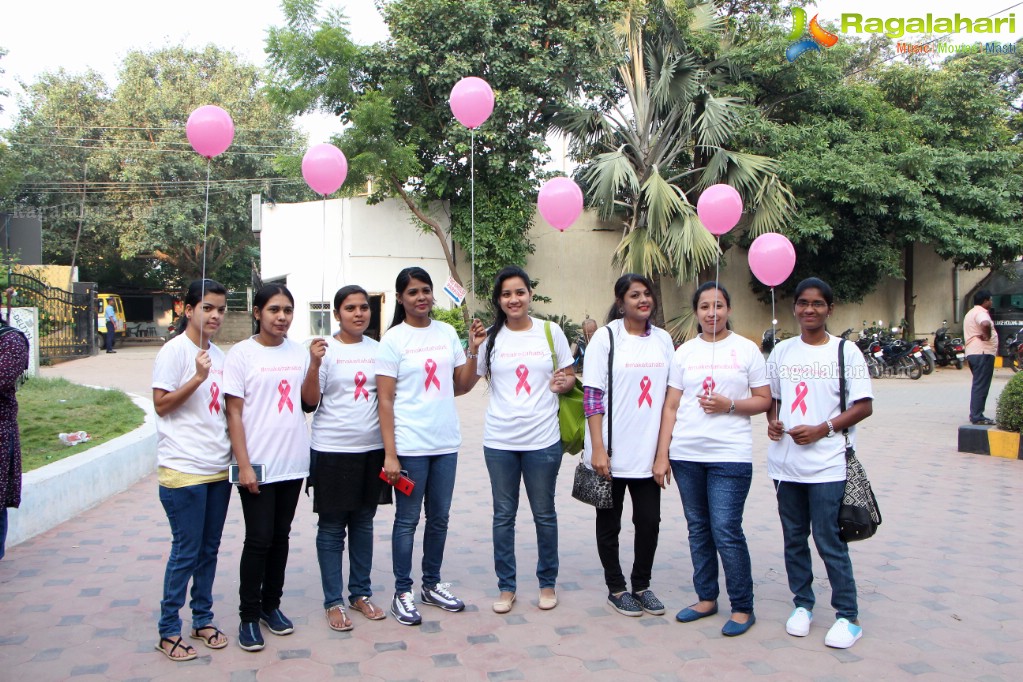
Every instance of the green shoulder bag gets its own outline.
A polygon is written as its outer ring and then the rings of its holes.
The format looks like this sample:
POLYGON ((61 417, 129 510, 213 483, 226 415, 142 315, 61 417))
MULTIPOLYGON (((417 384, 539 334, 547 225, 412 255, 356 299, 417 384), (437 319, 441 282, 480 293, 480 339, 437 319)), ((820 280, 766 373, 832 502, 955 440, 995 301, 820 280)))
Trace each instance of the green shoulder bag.
MULTIPOLYGON (((583 385, 580 378, 576 377, 574 387, 566 393, 559 394, 559 420, 562 450, 564 454, 576 455, 583 450, 586 424, 583 407, 583 385)), ((553 371, 557 372, 559 368, 549 321, 545 321, 545 332, 551 352, 553 371)))

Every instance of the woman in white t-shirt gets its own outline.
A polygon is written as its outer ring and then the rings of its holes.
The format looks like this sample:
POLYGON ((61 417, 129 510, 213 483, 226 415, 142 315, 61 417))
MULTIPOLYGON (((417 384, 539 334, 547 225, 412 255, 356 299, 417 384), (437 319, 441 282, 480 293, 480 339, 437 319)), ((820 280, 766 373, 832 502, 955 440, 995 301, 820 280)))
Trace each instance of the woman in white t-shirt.
POLYGON ((213 650, 228 646, 227 636, 213 624, 212 593, 219 547, 230 498, 228 472, 232 454, 226 426, 223 391, 224 353, 210 342, 222 323, 226 308, 226 288, 212 280, 192 281, 184 298, 184 312, 179 321, 178 334, 161 348, 154 363, 152 386, 156 414, 159 496, 172 530, 172 545, 166 568, 159 629, 160 641, 155 648, 173 661, 196 659, 197 651, 182 641, 179 611, 185 604, 189 579, 192 583, 192 636, 213 650))
POLYGON ((477 319, 472 321, 466 354, 455 331, 450 325, 429 318, 434 302, 432 278, 420 267, 402 269, 396 280, 397 299, 392 323, 380 344, 376 365, 380 425, 385 449, 384 471, 391 485, 398 484, 403 471, 415 484, 410 494, 395 493, 395 517, 392 532, 392 559, 396 590, 389 609, 401 625, 419 625, 422 619, 415 605, 411 574, 414 537, 425 500, 425 522, 420 601, 456 613, 466 606, 439 580, 461 437, 454 397, 469 392, 478 380, 476 365, 479 345, 485 337, 485 329, 477 319))
POLYGON ((768 412, 768 473, 774 481, 783 534, 786 569, 795 607, 786 624, 788 634, 803 637, 809 633, 815 601, 812 564, 808 538, 812 532, 817 551, 825 565, 831 588, 831 602, 838 618, 825 637, 825 645, 836 648, 849 648, 861 637, 855 581, 847 543, 841 539, 838 524, 839 509, 843 501, 846 479, 846 442, 841 433, 847 428, 849 443, 855 445, 855 425, 872 414, 872 392, 868 369, 861 353, 854 343, 843 344, 847 391, 845 412, 840 408, 839 357, 840 339, 827 333, 826 323, 834 308, 832 288, 816 277, 800 281, 794 292, 794 313, 801 330, 800 336, 780 342, 767 360, 773 403, 768 412))
POLYGON ((661 487, 654 479, 652 471, 669 366, 674 348, 670 334, 650 323, 658 304, 650 280, 638 274, 626 274, 618 279, 614 288, 615 300, 607 316, 607 324, 593 335, 587 351, 583 377, 584 391, 584 412, 588 422, 582 460, 596 472, 612 480, 613 509, 596 509, 596 541, 609 592, 607 602, 620 614, 639 617, 645 612, 657 615, 664 614, 664 606, 649 588, 659 532, 661 487), (628 591, 619 558, 619 540, 624 499, 626 488, 631 496, 635 534, 634 561, 631 576, 632 592, 628 591), (611 443, 608 439, 607 402, 609 388, 611 392, 611 443), (612 339, 614 355, 611 382, 608 376, 608 362, 612 339))
POLYGON ((536 319, 529 315, 532 292, 527 273, 519 267, 509 266, 497 273, 491 298, 495 319, 480 350, 478 374, 487 379, 491 394, 484 425, 484 454, 491 482, 494 508, 493 527, 494 560, 500 594, 493 606, 495 613, 506 613, 511 610, 516 594, 515 527, 520 487, 524 482, 536 530, 538 559, 536 573, 540 585, 539 608, 547 611, 557 605, 555 586, 559 570, 557 517, 555 506, 555 485, 562 458, 557 394, 571 390, 574 385, 573 359, 566 336, 557 324, 536 319))
POLYGON ((309 441, 302 401, 303 385, 317 383, 319 359, 325 354, 326 341, 314 338, 308 350, 286 337, 294 315, 294 298, 284 285, 268 284, 259 289, 253 300, 253 315, 257 323, 257 334, 235 345, 227 355, 224 378, 229 434, 238 469, 239 491, 245 523, 245 538, 240 563, 239 594, 239 646, 247 651, 259 651, 265 646, 258 621, 263 621, 274 635, 289 635, 295 627, 280 609, 289 549, 290 530, 303 480, 309 473, 309 441), (258 481, 253 464, 263 467, 266 476, 258 481))
POLYGON ((334 298, 334 315, 341 329, 328 340, 326 352, 319 366, 316 384, 303 384, 303 402, 312 405, 318 404, 312 423, 309 484, 314 490, 313 508, 318 514, 316 545, 327 621, 331 630, 350 631, 353 625, 344 608, 342 556, 347 536, 349 548, 349 605, 373 621, 385 618, 384 611, 369 600, 372 595, 370 576, 373 554, 373 522, 383 484, 379 476, 385 459, 379 424, 375 370, 378 341, 363 335, 372 318, 367 291, 357 285, 348 285, 338 290, 334 298))
POLYGON ((672 359, 662 416, 654 477, 667 484, 673 474, 679 488, 688 529, 690 550, 694 570, 693 583, 699 602, 680 611, 675 618, 680 622, 691 622, 717 613, 719 592, 718 557, 724 570, 732 614, 721 630, 724 636, 742 635, 755 623, 750 555, 742 527, 743 510, 752 482, 752 430, 749 416, 766 412, 771 402, 764 358, 756 344, 730 331, 728 321, 731 310, 729 292, 713 281, 696 288, 691 304, 698 323, 698 336, 679 347, 672 359))

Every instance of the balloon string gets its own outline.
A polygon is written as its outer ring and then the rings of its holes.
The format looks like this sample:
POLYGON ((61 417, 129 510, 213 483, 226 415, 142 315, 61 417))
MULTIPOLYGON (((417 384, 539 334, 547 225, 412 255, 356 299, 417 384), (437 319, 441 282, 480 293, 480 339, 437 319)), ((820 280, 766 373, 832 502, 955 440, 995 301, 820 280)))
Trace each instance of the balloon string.
POLYGON ((201 294, 199 302, 198 310, 193 313, 200 315, 200 324, 199 347, 203 349, 203 333, 204 329, 203 308, 203 303, 205 295, 206 273, 207 243, 208 216, 209 208, 210 172, 212 157, 207 157, 207 166, 205 196, 205 203, 203 227, 202 271, 201 278, 201 294))
POLYGON ((715 277, 714 281, 715 293, 715 298, 713 303, 715 312, 714 315, 715 322, 712 334, 712 355, 710 372, 711 382, 713 385, 714 369, 714 360, 716 348, 716 333, 718 324, 717 305, 718 297, 720 294, 718 287, 719 276, 720 248, 720 235, 717 235, 717 246, 715 268, 715 277))
POLYGON ((326 195, 322 195, 322 218, 321 241, 321 292, 320 303, 318 312, 318 322, 317 327, 321 335, 325 336, 324 331, 324 315, 325 311, 324 306, 326 304, 325 295, 325 285, 326 255, 327 251, 326 244, 326 195))
POLYGON ((775 307, 775 288, 770 286, 772 309, 772 351, 777 342, 776 322, 777 322, 775 307))
POLYGON ((470 129, 471 135, 471 146, 470 153, 471 175, 470 179, 471 193, 471 287, 470 296, 468 302, 470 310, 472 310, 472 301, 475 294, 475 227, 474 216, 475 212, 474 203, 474 183, 475 179, 474 170, 474 129, 470 129))

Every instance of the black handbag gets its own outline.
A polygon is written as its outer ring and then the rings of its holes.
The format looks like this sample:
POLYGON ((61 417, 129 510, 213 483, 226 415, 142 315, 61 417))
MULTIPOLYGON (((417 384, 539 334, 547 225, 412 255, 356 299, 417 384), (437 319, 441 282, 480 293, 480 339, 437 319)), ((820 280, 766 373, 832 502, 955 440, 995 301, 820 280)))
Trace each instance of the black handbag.
MULTIPOLYGON (((609 509, 613 508, 612 495, 612 481, 603 477, 580 461, 575 470, 572 492, 572 497, 597 509, 609 509)), ((607 451, 609 460, 612 454, 612 414, 613 392, 612 368, 614 351, 614 342, 610 327, 608 327, 609 343, 607 389, 607 406, 608 434, 607 451)))
MULTIPOLYGON (((840 507, 838 521, 840 536, 846 543, 871 538, 881 523, 882 519, 876 499, 865 471, 849 441, 848 429, 843 429, 846 443, 846 453, 847 475, 843 502, 840 507)), ((846 411, 846 386, 844 352, 845 339, 839 342, 839 370, 840 404, 841 412, 846 411)))

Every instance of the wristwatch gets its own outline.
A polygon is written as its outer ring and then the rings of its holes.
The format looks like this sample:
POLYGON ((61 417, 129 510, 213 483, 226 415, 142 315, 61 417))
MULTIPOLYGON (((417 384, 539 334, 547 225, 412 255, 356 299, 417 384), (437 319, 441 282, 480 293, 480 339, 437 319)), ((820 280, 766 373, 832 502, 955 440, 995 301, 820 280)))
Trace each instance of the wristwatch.
POLYGON ((828 438, 834 437, 835 431, 832 422, 829 418, 826 421, 828 428, 828 432, 826 436, 828 438))
POLYGON ((728 411, 729 414, 734 413, 736 409, 736 406, 734 400, 732 400, 728 411))

